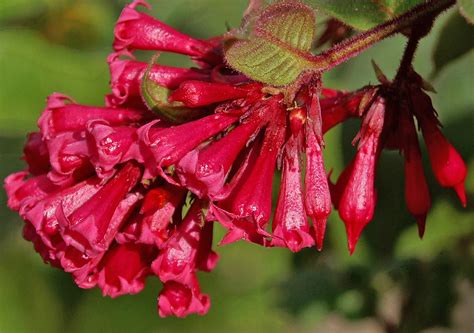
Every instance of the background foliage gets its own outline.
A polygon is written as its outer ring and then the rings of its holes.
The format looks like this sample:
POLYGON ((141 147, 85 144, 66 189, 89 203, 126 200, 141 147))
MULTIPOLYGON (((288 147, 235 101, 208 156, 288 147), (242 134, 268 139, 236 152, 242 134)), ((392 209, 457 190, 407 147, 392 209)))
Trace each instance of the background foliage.
MULTIPOLYGON (((403 167, 398 153, 383 154, 377 181, 379 203, 374 221, 369 224, 354 256, 348 256, 343 224, 335 213, 331 215, 325 248, 322 254, 311 248, 295 256, 282 249, 265 249, 242 243, 219 248, 221 260, 214 273, 203 276, 203 290, 211 295, 213 304, 210 313, 204 317, 193 316, 184 320, 158 318, 154 308, 160 284, 151 278, 143 294, 115 299, 102 298, 98 290, 83 291, 77 288, 67 274, 47 267, 21 237, 21 220, 7 209, 4 191, 0 194, 0 332, 118 332, 268 332, 472 332, 474 305, 474 211, 473 207, 474 177, 468 177, 468 195, 471 199, 467 209, 461 209, 453 192, 441 189, 428 171, 434 200, 423 241, 418 240, 415 222, 406 211, 403 196, 403 167)), ((19 158, 26 132, 34 130, 47 94, 57 90, 72 96, 80 103, 101 105, 107 88, 108 74, 105 58, 111 49, 113 25, 125 1, 86 0, 1 0, 0 6, 0 179, 24 166, 19 158)), ((474 124, 474 57, 472 31, 453 8, 438 20, 431 35, 423 40, 415 61, 415 68, 432 82, 438 92, 433 98, 448 137, 459 149, 469 165, 470 175, 474 173, 474 145, 472 131, 474 124)), ((180 30, 198 37, 208 37, 222 33, 227 25, 237 26, 247 1, 241 0, 153 0, 154 15, 180 30)), ((405 42, 403 37, 398 36, 383 42, 357 58, 327 74, 324 80, 326 86, 342 89, 355 89, 376 80, 369 61, 373 58, 390 77, 395 73, 405 42)), ((327 137, 326 163, 337 175, 353 153, 350 143, 359 124, 353 122, 330 132, 327 137)), ((161 57, 167 64, 184 65, 183 58, 161 57)), ((317 14, 318 32, 323 31, 324 14, 317 14)), ((378 23, 358 18, 361 28, 378 23)))

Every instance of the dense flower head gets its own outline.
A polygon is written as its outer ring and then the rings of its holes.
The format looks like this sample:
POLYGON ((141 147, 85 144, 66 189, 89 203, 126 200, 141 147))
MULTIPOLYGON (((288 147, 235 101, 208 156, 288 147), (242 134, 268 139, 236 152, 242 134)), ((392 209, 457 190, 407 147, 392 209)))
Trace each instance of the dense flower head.
POLYGON ((11 175, 5 181, 9 208, 18 211, 25 222, 24 236, 47 263, 70 273, 80 288, 98 287, 110 297, 141 292, 148 276, 157 276, 164 285, 158 299, 158 311, 161 316, 173 315, 182 317, 192 313, 205 314, 210 308, 210 298, 200 291, 196 271, 210 272, 216 265, 219 257, 212 249, 214 221, 226 229, 221 245, 243 240, 269 247, 285 247, 295 252, 307 247, 323 248, 327 220, 334 205, 346 227, 351 254, 363 229, 373 218, 377 196, 375 185, 376 164, 383 149, 400 149, 405 159, 407 208, 417 220, 422 235, 431 200, 422 167, 414 116, 418 122, 427 146, 435 176, 442 186, 454 188, 465 206, 464 184, 466 168, 460 156, 440 132, 436 114, 417 74, 413 72, 400 89, 390 82, 348 93, 321 87, 320 76, 310 77, 290 92, 255 81, 229 67, 223 59, 224 38, 196 39, 181 33, 140 10, 139 6, 149 7, 144 1, 138 0, 125 7, 115 27, 114 52, 109 57, 111 91, 102 107, 80 105, 65 95, 52 93, 38 123, 39 131, 29 135, 24 150, 25 170, 11 175), (358 135, 356 155, 334 184, 329 181, 323 157, 324 133, 351 117, 361 118, 362 124, 358 135), (199 68, 177 68, 159 65, 155 58, 149 63, 137 61, 136 50, 179 53, 190 57, 199 68), (272 192, 278 193, 278 199, 273 203, 272 192))

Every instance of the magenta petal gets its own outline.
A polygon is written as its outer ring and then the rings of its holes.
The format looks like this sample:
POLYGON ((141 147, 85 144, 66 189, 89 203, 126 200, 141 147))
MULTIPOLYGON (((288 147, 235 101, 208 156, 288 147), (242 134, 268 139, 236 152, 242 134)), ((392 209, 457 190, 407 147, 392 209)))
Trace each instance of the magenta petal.
POLYGON ((303 201, 302 174, 298 139, 302 139, 292 135, 287 142, 285 146, 285 151, 283 159, 283 168, 280 189, 275 216, 273 222, 273 234, 272 245, 287 247, 293 252, 297 252, 306 247, 310 247, 314 245, 314 240, 310 233, 310 226, 307 219, 303 201))
POLYGON ((244 218, 228 212, 211 203, 210 206, 208 216, 208 220, 216 220, 228 230, 226 234, 219 243, 219 245, 226 245, 237 241, 242 240, 266 246, 270 245, 266 238, 271 238, 271 234, 270 234, 261 228, 250 218, 244 218))
POLYGON ((43 239, 45 243, 52 247, 53 238, 59 235, 59 222, 56 216, 59 208, 65 215, 70 214, 93 196, 99 189, 99 179, 94 177, 71 187, 65 188, 61 190, 57 187, 58 190, 39 200, 34 201, 33 196, 28 203, 26 200, 22 205, 28 204, 31 207, 23 212, 22 217, 33 225, 38 233, 43 239))

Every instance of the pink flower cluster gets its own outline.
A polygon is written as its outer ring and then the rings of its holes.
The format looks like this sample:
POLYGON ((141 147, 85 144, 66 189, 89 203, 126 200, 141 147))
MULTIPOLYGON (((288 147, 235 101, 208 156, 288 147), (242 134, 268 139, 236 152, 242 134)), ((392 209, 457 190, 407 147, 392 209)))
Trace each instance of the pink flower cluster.
POLYGON ((430 205, 429 194, 421 167, 420 156, 413 116, 417 118, 427 145, 435 174, 441 185, 455 188, 465 205, 464 183, 466 169, 460 156, 441 134, 429 97, 421 89, 421 84, 414 73, 402 97, 424 107, 413 108, 408 104, 399 111, 391 99, 391 82, 347 93, 321 88, 319 82, 312 81, 301 87, 290 105, 279 90, 251 80, 227 67, 223 59, 222 38, 201 40, 185 35, 135 8, 146 3, 139 0, 124 8, 115 28, 114 53, 108 58, 111 74, 111 93, 106 95, 106 107, 82 106, 62 94, 51 94, 38 124, 40 131, 29 135, 23 152, 28 169, 11 175, 5 181, 9 207, 19 212, 25 222, 24 237, 31 242, 44 261, 71 274, 80 288, 100 287, 104 295, 114 296, 141 292, 147 276, 157 276, 164 285, 157 302, 160 316, 207 313, 210 305, 209 297, 200 292, 196 271, 212 271, 219 257, 212 250, 213 221, 220 223, 227 231, 220 244, 228 244, 241 239, 267 246, 283 246, 294 252, 313 245, 322 250, 327 220, 334 204, 346 226, 351 253, 363 228, 373 218, 376 196, 374 185, 376 163, 383 147, 401 149, 405 158, 408 208, 422 226, 430 205), (362 124, 356 156, 334 185, 329 181, 323 159, 324 133, 350 117, 362 117, 362 124), (199 68, 184 69, 140 62, 134 56, 135 49, 177 53, 189 56, 199 68), (167 96, 155 106, 144 95, 144 81, 167 96), (275 213, 272 220, 272 194, 277 168, 282 170, 275 213))

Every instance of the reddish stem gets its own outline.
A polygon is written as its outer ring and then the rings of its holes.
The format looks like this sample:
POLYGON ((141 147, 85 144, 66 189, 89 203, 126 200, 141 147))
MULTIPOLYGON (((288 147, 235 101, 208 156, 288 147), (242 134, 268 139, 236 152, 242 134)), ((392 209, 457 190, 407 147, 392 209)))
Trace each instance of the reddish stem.
POLYGON ((429 18, 433 18, 438 15, 443 11, 455 4, 455 0, 433 0, 417 6, 406 13, 374 28, 364 32, 340 43, 328 50, 316 56, 315 57, 320 64, 320 71, 327 71, 348 60, 354 57, 383 39, 412 26, 421 20, 425 20, 429 18))

